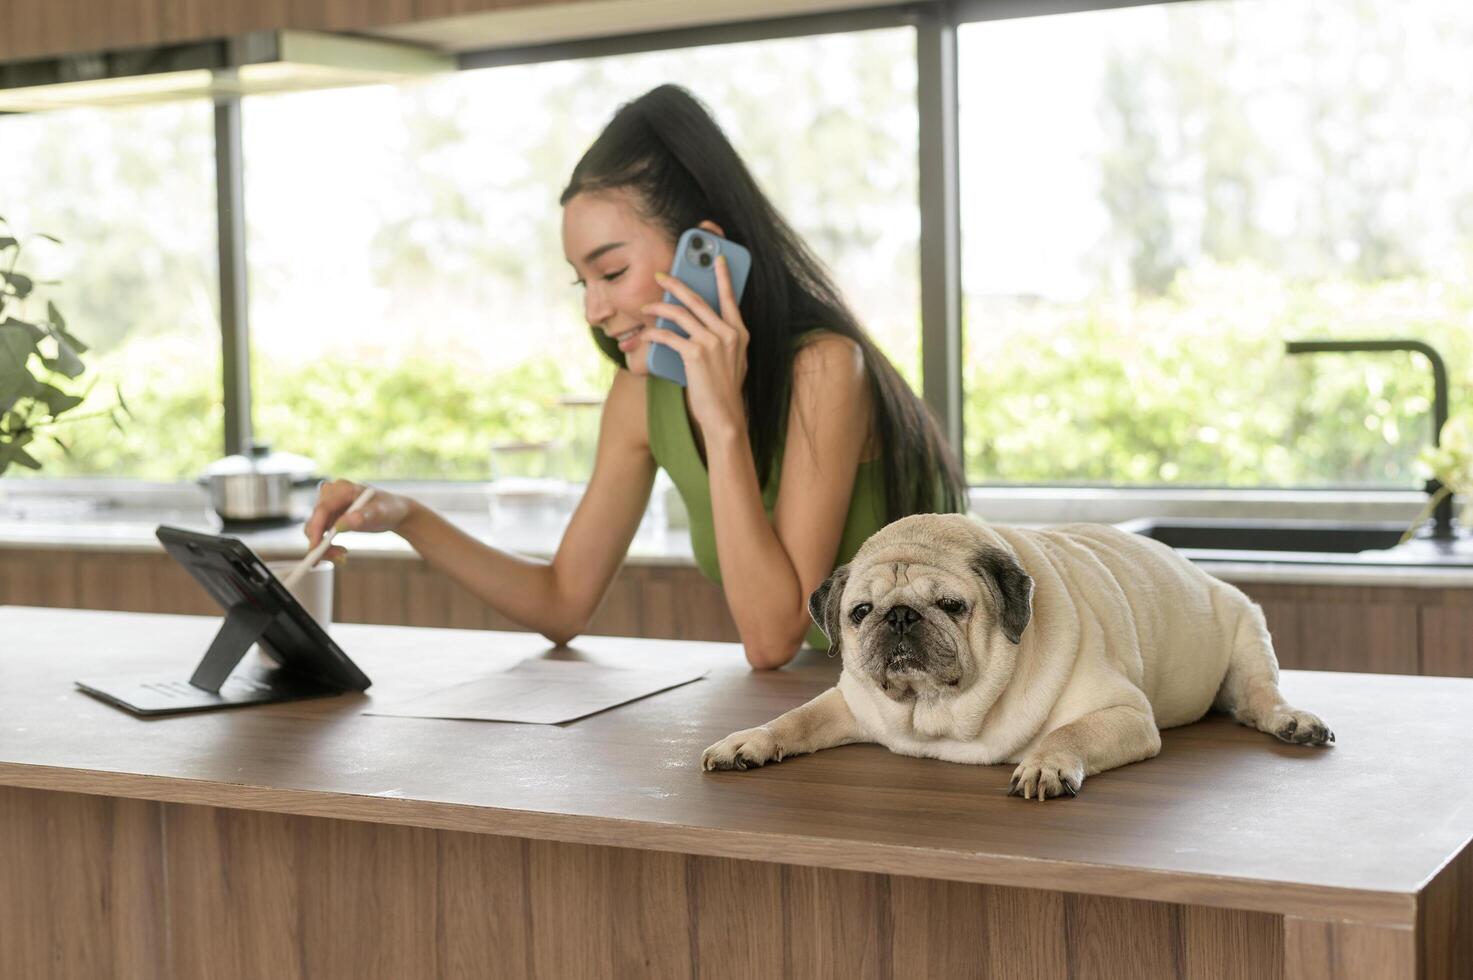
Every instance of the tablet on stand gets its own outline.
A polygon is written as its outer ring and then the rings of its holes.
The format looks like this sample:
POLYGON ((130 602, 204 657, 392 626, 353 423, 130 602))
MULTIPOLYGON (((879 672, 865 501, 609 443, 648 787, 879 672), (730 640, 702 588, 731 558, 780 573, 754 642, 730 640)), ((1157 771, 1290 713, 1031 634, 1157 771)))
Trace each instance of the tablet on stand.
POLYGON ((108 675, 75 682, 80 689, 128 711, 147 716, 301 699, 368 689, 371 682, 258 557, 240 540, 162 525, 155 532, 166 551, 189 571, 226 613, 223 624, 189 679, 156 675, 108 675), (276 665, 253 664, 237 669, 248 650, 257 643, 276 665))

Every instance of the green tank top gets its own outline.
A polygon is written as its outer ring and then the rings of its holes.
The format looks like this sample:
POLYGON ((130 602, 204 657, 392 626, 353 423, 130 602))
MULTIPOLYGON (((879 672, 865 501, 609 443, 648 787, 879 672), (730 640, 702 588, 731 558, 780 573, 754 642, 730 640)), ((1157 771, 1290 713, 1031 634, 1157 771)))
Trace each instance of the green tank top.
MULTIPOLYGON (((648 430, 651 450, 656 463, 668 473, 683 501, 689 517, 689 527, 695 560, 702 573, 713 582, 721 583, 714 528, 708 471, 698 452, 681 387, 657 376, 646 377, 648 430)), ((860 463, 834 567, 849 562, 863 542, 885 523, 883 475, 877 459, 860 463)), ((782 458, 781 447, 762 489, 762 505, 770 521, 778 495, 782 458)), ((816 625, 809 628, 807 645, 825 651, 830 644, 816 625)))

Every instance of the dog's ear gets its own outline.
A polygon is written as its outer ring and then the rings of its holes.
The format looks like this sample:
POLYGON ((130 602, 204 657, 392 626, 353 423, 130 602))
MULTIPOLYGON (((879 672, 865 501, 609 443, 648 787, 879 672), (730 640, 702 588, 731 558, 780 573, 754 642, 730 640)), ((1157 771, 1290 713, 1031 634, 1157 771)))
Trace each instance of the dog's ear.
POLYGON ((1015 645, 1020 644, 1023 631, 1031 620, 1031 604, 1034 582, 1014 556, 998 548, 984 548, 977 553, 972 562, 973 569, 998 599, 1000 625, 1006 637, 1015 645))
POLYGON ((851 567, 845 565, 836 569, 809 597, 808 608, 811 616, 830 642, 830 656, 839 652, 841 633, 840 618, 842 597, 851 567))

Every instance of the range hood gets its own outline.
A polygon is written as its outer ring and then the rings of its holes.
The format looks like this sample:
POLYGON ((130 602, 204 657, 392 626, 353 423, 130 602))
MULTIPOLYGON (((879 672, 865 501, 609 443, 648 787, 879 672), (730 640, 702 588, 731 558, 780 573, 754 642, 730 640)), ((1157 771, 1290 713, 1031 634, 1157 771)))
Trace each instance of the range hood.
POLYGON ((181 44, 60 56, 24 62, 0 63, 0 112, 31 112, 65 108, 130 105, 198 98, 211 98, 394 82, 455 69, 453 56, 402 42, 290 30, 274 30, 181 44))

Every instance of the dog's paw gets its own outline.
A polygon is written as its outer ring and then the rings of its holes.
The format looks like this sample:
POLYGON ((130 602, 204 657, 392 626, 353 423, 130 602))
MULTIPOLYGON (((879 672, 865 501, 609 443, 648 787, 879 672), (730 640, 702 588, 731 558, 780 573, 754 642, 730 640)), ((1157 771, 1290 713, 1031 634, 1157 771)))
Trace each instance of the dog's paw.
POLYGON ((1291 708, 1275 712, 1262 729, 1283 741, 1295 744, 1326 745, 1335 742, 1335 735, 1321 719, 1309 712, 1291 708))
POLYGON ((1076 796, 1085 778, 1083 761, 1072 755, 1056 753, 1045 755, 1033 755, 1023 761, 1015 770, 1009 784, 1009 795, 1017 795, 1027 799, 1042 800, 1063 795, 1076 796))
POLYGON ((736 732, 706 749, 702 756, 702 768, 707 771, 736 769, 741 770, 762 765, 770 761, 781 761, 784 756, 784 751, 770 731, 760 727, 736 732))

